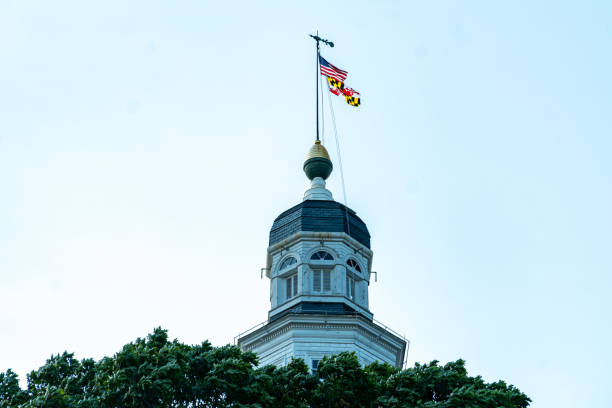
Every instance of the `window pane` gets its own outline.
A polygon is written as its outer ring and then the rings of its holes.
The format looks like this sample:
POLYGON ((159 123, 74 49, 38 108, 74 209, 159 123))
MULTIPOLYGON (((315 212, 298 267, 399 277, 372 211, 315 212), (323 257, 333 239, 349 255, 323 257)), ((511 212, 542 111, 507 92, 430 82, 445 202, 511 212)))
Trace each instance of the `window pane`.
POLYGON ((331 286, 330 271, 326 270, 328 271, 323 271, 323 290, 325 291, 329 291, 331 290, 331 286))
POLYGON ((297 274, 293 276, 293 296, 296 296, 297 294, 297 274))
POLYGON ((347 297, 348 297, 353 300, 355 299, 355 280, 347 276, 346 281, 346 291, 347 297))
POLYGON ((358 272, 361 272, 361 269, 358 263, 353 259, 348 259, 346 263, 347 263, 348 266, 352 268, 358 272))
POLYGON ((324 251, 317 251, 311 256, 311 260, 333 260, 334 258, 328 252, 324 251))
POLYGON ((321 290, 321 271, 319 270, 314 270, 313 273, 313 291, 316 292, 320 292, 321 290))
POLYGON ((288 300, 291 296, 292 291, 291 284, 291 279, 287 279, 285 280, 286 284, 286 297, 288 300))
POLYGON ((292 265, 297 263, 297 260, 293 257, 289 257, 283 261, 280 267, 280 270, 284 269, 292 265))

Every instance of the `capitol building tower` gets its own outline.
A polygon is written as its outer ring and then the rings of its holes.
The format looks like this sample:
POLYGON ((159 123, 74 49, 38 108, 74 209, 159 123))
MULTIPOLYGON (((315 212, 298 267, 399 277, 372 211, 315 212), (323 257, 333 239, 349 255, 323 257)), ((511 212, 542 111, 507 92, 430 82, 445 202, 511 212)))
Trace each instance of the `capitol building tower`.
POLYGON ((361 364, 366 365, 375 361, 385 362, 401 368, 406 358, 408 340, 374 320, 369 303, 369 291, 373 253, 370 247, 370 235, 366 225, 353 210, 334 200, 325 182, 332 172, 333 166, 326 148, 317 140, 308 153, 303 168, 312 185, 304 194, 303 201, 283 212, 274 221, 270 232, 267 252, 266 275, 270 280, 270 308, 267 321, 237 336, 237 343, 242 350, 257 352, 261 366, 269 364, 280 366, 290 363, 291 358, 302 358, 314 371, 322 357, 346 351, 355 351, 361 364))

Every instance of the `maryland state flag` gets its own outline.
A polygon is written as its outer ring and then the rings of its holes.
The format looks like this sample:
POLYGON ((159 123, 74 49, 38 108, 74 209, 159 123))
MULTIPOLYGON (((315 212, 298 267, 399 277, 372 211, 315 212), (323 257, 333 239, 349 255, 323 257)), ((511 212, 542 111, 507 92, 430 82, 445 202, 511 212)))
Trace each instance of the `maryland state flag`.
POLYGON ((330 86, 329 91, 335 95, 344 95, 347 103, 352 106, 360 106, 360 98, 356 98, 355 95, 359 95, 360 93, 351 88, 345 88, 344 83, 337 79, 336 78, 328 77, 328 82, 330 86))
POLYGON ((345 95, 345 99, 348 104, 356 107, 360 105, 360 98, 354 97, 353 96, 345 95))

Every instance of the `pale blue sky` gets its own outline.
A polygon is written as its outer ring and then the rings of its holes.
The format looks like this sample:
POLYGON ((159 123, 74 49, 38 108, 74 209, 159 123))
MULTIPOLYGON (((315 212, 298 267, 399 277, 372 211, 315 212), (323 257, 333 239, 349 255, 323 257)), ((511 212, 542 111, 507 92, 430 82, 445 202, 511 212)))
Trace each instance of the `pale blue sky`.
MULTIPOLYGON (((533 398, 535 407, 610 407, 611 327, 612 153, 612 2, 266 2, 167 2, 151 1, 59 2, 5 1, 0 4, 0 352, 0 371, 13 367, 22 377, 52 354, 68 349, 81 357, 102 357, 160 324, 181 340, 193 344, 209 338, 216 346, 230 342, 236 334, 264 320, 269 306, 268 282, 258 278, 265 261, 268 231, 277 214, 299 202, 307 183, 300 166, 314 136, 314 49, 307 34, 317 30, 337 44, 323 53, 330 62, 350 72, 346 83, 362 93, 363 104, 358 110, 335 98, 335 111, 340 134, 348 202, 369 226, 379 280, 370 287, 370 305, 375 317, 411 339, 409 362, 466 358, 471 374, 513 383, 533 398)), ((338 200, 343 196, 337 170, 327 184, 338 200)), ((328 132, 325 141, 337 164, 333 140, 328 132)))

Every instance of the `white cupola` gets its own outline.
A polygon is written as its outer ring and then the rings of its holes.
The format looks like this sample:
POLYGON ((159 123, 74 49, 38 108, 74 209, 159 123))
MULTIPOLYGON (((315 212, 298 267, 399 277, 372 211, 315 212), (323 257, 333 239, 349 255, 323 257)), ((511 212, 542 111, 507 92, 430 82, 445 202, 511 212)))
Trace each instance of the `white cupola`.
POLYGON ((370 248, 370 235, 366 225, 353 210, 333 200, 331 192, 324 185, 333 168, 325 147, 317 140, 309 152, 303 167, 306 174, 311 181, 311 187, 305 193, 302 202, 280 214, 275 220, 270 231, 267 258, 266 275, 270 280, 270 308, 267 321, 258 329, 238 336, 238 343, 242 349, 254 351, 259 354, 261 364, 286 364, 292 356, 304 358, 308 364, 315 364, 324 355, 334 354, 347 350, 355 351, 363 365, 377 360, 401 367, 405 357, 407 342, 404 338, 377 324, 369 307, 369 291, 373 252, 370 248))

